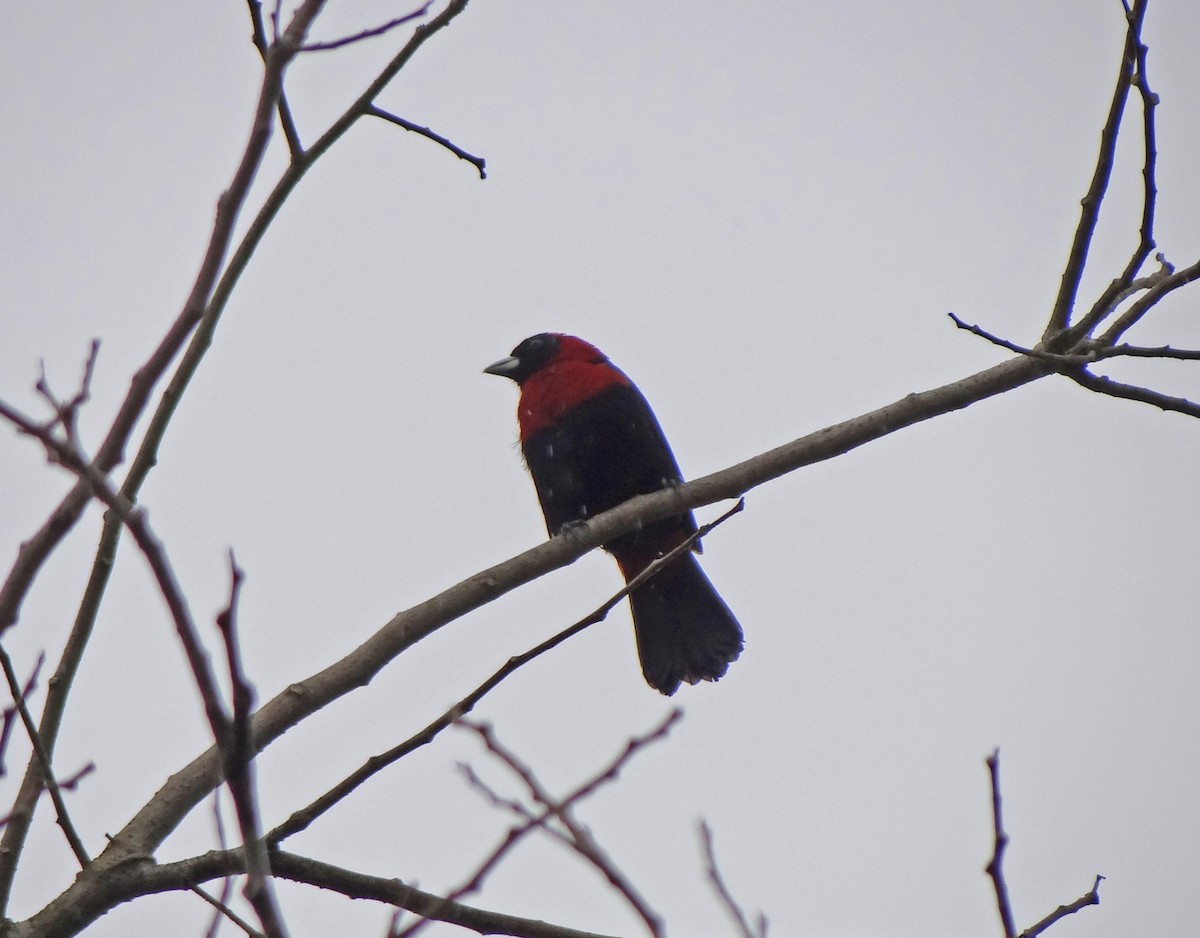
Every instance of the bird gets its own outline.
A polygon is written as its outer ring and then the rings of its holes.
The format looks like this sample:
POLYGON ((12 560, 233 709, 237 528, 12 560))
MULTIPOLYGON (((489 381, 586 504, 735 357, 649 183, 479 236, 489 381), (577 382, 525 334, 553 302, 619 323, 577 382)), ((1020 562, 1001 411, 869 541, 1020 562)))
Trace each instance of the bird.
MULTIPOLYGON (((650 405, 632 381, 595 346, 576 336, 550 332, 531 336, 516 346, 510 355, 488 366, 483 372, 512 379, 520 390, 517 412, 520 447, 538 497, 548 532, 553 536, 636 496, 683 484, 680 469, 650 405)), ((698 543, 630 593, 629 598, 641 668, 647 684, 667 696, 673 695, 683 682, 718 681, 745 646, 741 626, 697 562, 698 543)), ((615 559, 627 583, 698 530, 691 511, 641 526, 602 545, 615 559)))

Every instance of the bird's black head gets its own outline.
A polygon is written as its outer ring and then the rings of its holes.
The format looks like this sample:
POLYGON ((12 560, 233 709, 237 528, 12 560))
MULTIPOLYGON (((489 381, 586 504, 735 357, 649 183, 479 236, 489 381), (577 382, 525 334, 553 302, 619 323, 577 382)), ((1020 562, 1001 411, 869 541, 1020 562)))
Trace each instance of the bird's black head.
POLYGON ((514 348, 510 356, 496 362, 484 369, 485 373, 507 377, 520 384, 550 361, 558 352, 561 342, 560 336, 554 333, 542 333, 526 339, 514 348))

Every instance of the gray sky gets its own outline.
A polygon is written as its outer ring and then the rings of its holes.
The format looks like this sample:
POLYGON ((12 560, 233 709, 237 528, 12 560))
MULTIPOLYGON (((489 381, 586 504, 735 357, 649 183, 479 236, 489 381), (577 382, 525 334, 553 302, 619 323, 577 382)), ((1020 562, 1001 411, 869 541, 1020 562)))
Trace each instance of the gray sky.
MULTIPOLYGON (((247 665, 263 700, 350 650, 400 610, 543 539, 541 515, 515 449, 514 388, 479 371, 535 331, 577 332, 606 350, 651 399, 686 475, 696 478, 809 432, 1004 360, 1001 352, 951 326, 948 310, 1022 344, 1037 341, 1054 295, 1112 90, 1124 26, 1118 2, 565 4, 480 0, 423 48, 379 103, 488 159, 488 180, 431 142, 381 122, 361 123, 308 175, 262 245, 177 416, 143 500, 202 622, 225 604, 227 547, 248 572, 241 613, 247 665)), ((579 813, 677 935, 730 935, 704 879, 695 824, 709 819, 725 875, 743 905, 767 912, 778 936, 993 935, 1000 929, 985 867, 992 840, 985 758, 998 745, 1010 846, 1006 870, 1020 928, 1086 891, 1100 872, 1102 905, 1054 928, 1057 935, 1196 934, 1198 723, 1195 535, 1200 428, 1193 421, 1047 379, 753 490, 745 512, 708 539, 703 565, 747 630, 747 650, 722 682, 679 692, 685 722, 579 813)), ((180 308, 249 125, 260 69, 242 4, 6 5, 0 25, 3 126, 0 396, 34 413, 38 359, 61 393, 73 387, 90 338, 103 343, 83 437, 94 448, 137 369, 180 308)), ((613 562, 597 553, 450 626, 269 749, 259 767, 267 823, 281 819, 375 753, 408 736, 506 660, 589 611, 621 585, 613 562)), ((174 635, 141 560, 125 546, 57 753, 61 771, 99 764, 69 805, 93 851, 209 738, 174 635)), ((508 823, 464 784, 454 768, 462 760, 509 784, 461 732, 405 760, 291 845, 295 850, 439 891, 454 887, 492 847, 508 823)), ((642 683, 625 609, 506 682, 478 711, 557 793, 571 789, 671 706, 642 683)), ((1145 27, 1159 118, 1159 248, 1180 265, 1200 255, 1199 10, 1184 0, 1155 0, 1145 27)), ((551 843, 530 843, 499 871, 476 903, 585 929, 634 934, 640 926, 594 874, 551 843)), ((25 670, 41 648, 55 659, 85 580, 101 516, 94 508, 42 575, 6 645, 25 670)), ((299 60, 286 86, 305 141, 321 133, 398 46, 393 37, 299 60)), ((0 435, 0 545, 5 567, 70 484, 29 441, 0 435)), ((1082 296, 1088 301, 1118 273, 1137 237, 1140 136, 1125 141, 1082 296)), ((292 934, 381 934, 387 914, 375 906, 281 888, 292 934)), ((71 858, 43 809, 11 914, 24 917, 71 881, 71 858)), ((88 934, 200 933, 208 910, 187 895, 155 898, 111 913, 88 934)), ((1140 343, 1200 347, 1195 292, 1183 292, 1130 337, 1140 343)), ((315 34, 329 39, 390 18, 401 7, 335 3, 315 34)), ((1110 372, 1197 400, 1196 365, 1159 364, 1110 372)), ((202 807, 164 847, 160 859, 188 856, 212 844, 211 813, 202 807)), ((259 180, 265 193, 286 155, 280 138, 259 180)))

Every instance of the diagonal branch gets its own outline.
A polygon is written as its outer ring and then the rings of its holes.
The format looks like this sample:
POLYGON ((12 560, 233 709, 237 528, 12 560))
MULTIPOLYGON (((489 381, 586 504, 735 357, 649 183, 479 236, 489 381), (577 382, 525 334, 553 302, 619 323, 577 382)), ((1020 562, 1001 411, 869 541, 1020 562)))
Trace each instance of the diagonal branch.
POLYGON ((443 731, 474 708, 482 698, 509 676, 525 665, 592 625, 604 620, 609 612, 630 593, 684 553, 690 551, 695 543, 744 507, 744 500, 740 500, 735 506, 714 521, 705 525, 675 548, 649 566, 594 611, 528 651, 513 657, 474 690, 413 736, 388 751, 371 757, 357 770, 307 806, 295 812, 267 835, 268 842, 274 845, 304 829, 380 771, 417 749, 429 744, 443 731))
POLYGON ((723 906, 730 915, 741 938, 766 938, 767 930, 766 917, 760 913, 757 920, 757 928, 752 928, 743 910, 724 881, 717 864, 712 830, 706 822, 702 820, 699 825, 707 875, 723 906))
POLYGON ((1145 14, 1146 0, 1136 0, 1133 10, 1128 12, 1125 44, 1107 119, 1102 133, 1099 153, 1091 182, 1082 202, 1081 214, 1062 276, 1058 293, 1042 340, 1049 343, 1068 327, 1086 264, 1091 242, 1098 223, 1100 211, 1112 172, 1123 114, 1137 60, 1142 22, 1145 14))
POLYGON ((1000 754, 997 749, 986 760, 990 778, 994 839, 993 855, 985 870, 992 880, 1005 938, 1035 938, 1056 922, 1090 905, 1099 905, 1098 887, 1104 877, 1097 875, 1091 890, 1073 902, 1063 905, 1031 927, 1017 934, 1007 886, 1003 870, 1003 859, 1009 840, 1008 835, 1004 832, 1001 817, 1001 802, 998 759, 1000 754))
POLYGON ((1044 918, 1029 928, 1021 932, 1017 938, 1036 938, 1049 928, 1060 920, 1091 905, 1098 905, 1100 901, 1098 893, 1099 885, 1105 878, 1097 874, 1091 889, 1079 898, 1069 904, 1061 905, 1044 918))
MULTIPOLYGON (((4 708, 2 722, 0 726, 0 777, 7 776, 7 769, 5 765, 5 758, 15 721, 20 717, 19 708, 16 702, 18 698, 14 695, 14 702, 12 706, 4 708)), ((24 685, 20 687, 19 699, 25 702, 37 686, 37 679, 45 660, 45 653, 40 652, 29 676, 24 685)))
MULTIPOLYGON (((638 497, 593 519, 569 535, 557 537, 497 565, 473 575, 432 598, 396 615, 358 648, 321 671, 294 684, 257 710, 253 721, 255 744, 261 750, 302 719, 338 698, 366 684, 394 658, 446 624, 547 573, 573 562, 589 550, 645 523, 742 494, 759 485, 807 465, 830 459, 909 425, 947 413, 1037 379, 1052 371, 1045 364, 1020 357, 947 386, 909 395, 878 410, 816 432, 717 473, 672 489, 638 497)), ((210 749, 171 777, 160 790, 115 837, 108 849, 113 863, 121 856, 148 854, 220 780, 220 764, 216 752, 210 749)))
MULTIPOLYGON (((277 106, 277 113, 292 159, 297 161, 303 154, 303 148, 291 109, 281 82, 277 106)), ((262 0, 247 0, 252 27, 252 42, 266 66, 270 47, 262 14, 262 0)))
POLYGON ((52 460, 76 474, 82 482, 88 485, 96 498, 106 505, 131 533, 152 572, 171 617, 191 668, 214 739, 224 747, 230 728, 230 717, 226 712, 204 648, 191 615, 189 605, 162 544, 150 529, 145 510, 135 506, 119 492, 112 489, 106 476, 81 452, 75 431, 73 415, 65 408, 59 408, 60 420, 64 427, 65 439, 61 439, 52 431, 57 422, 46 425, 37 424, 0 402, 0 414, 13 423, 21 432, 39 440, 52 460))
MULTIPOLYGON (((127 443, 148 402, 153 389, 203 315, 232 240, 234 228, 270 140, 272 117, 282 86, 282 77, 309 27, 326 0, 306 0, 296 11, 284 37, 287 41, 273 45, 268 57, 248 143, 228 189, 218 199, 216 217, 200 269, 182 310, 146 363, 135 373, 130 389, 95 457, 98 470, 106 474, 122 461, 127 443)), ((0 635, 15 623, 25 595, 45 560, 78 519, 91 497, 89 486, 82 481, 75 486, 33 537, 24 543, 19 559, 0 590, 0 635)), ((0 869, 0 907, 8 892, 0 869)), ((0 860, 14 855, 0 844, 0 860)))
POLYGON ((324 51, 337 49, 386 34, 397 27, 423 17, 428 13, 432 0, 428 0, 424 5, 412 12, 392 19, 379 26, 363 30, 357 33, 334 40, 308 43, 301 47, 302 52, 324 51))
MULTIPOLYGON (((242 851, 215 850, 189 859, 161 864, 133 859, 101 873, 93 866, 76 880, 78 892, 73 903, 63 903, 60 898, 28 920, 7 926, 5 938, 62 938, 79 933, 112 906, 145 895, 185 890, 213 879, 247 872, 242 851)), ((325 889, 353 899, 367 899, 399 907, 486 935, 510 935, 519 938, 613 938, 607 936, 475 907, 417 889, 394 878, 365 874, 292 853, 275 850, 270 859, 276 877, 325 889)))
MULTIPOLYGON (((291 45, 277 45, 268 56, 249 139, 229 188, 219 197, 216 217, 200 269, 182 310, 152 355, 135 374, 129 390, 97 454, 94 467, 102 477, 122 460, 125 446, 148 403, 151 392, 203 314, 233 236, 234 227, 269 143, 272 114, 282 92, 282 75, 324 0, 306 0, 296 11, 287 30, 291 45)), ((81 478, 37 532, 24 544, 0 591, 0 634, 16 623, 24 598, 45 561, 78 520, 93 494, 91 483, 81 478)), ((31 759, 8 825, 0 842, 0 915, 7 908, 15 873, 43 781, 39 759, 31 759)), ((119 523, 105 524, 111 540, 102 540, 85 597, 85 608, 91 598, 97 605, 108 579, 108 569, 100 569, 114 552, 119 523)), ((59 671, 73 675, 93 624, 85 618, 82 628, 78 617, 59 671)), ((48 698, 43 723, 48 750, 53 747, 70 683, 69 678, 53 701, 48 698)), ((133 502, 136 489, 125 493, 126 501, 133 502)))
POLYGON ((363 898, 386 902, 424 916, 484 934, 512 935, 521 938, 608 938, 605 936, 511 915, 480 909, 412 888, 395 879, 356 873, 317 860, 277 851, 273 859, 274 868, 280 877, 335 891, 352 898, 363 898))
MULTIPOLYGON (((609 857, 587 828, 575 819, 572 808, 578 797, 557 801, 540 782, 530 767, 526 765, 510 750, 499 742, 490 724, 459 720, 457 724, 473 731, 480 737, 487 749, 521 779, 530 797, 543 808, 544 815, 556 818, 567 831, 566 841, 577 853, 593 865, 607 880, 643 921, 649 934, 655 938, 662 938, 664 925, 662 919, 648 904, 631 882, 609 857)), ((660 726, 646 737, 629 741, 620 761, 626 759, 647 742, 661 738, 682 715, 682 710, 674 709, 660 726)))
MULTIPOLYGON (((298 140, 293 147, 293 161, 264 202, 217 281, 216 277, 231 240, 234 217, 248 195, 249 186, 269 141, 271 111, 282 92, 282 75, 322 5, 322 0, 308 0, 296 11, 284 37, 279 35, 278 4, 271 17, 277 42, 268 55, 260 99, 246 152, 231 185, 222 196, 205 259, 184 308, 154 354, 139 371, 98 456, 99 469, 105 473, 116 465, 137 420, 142 416, 152 390, 192 329, 196 332, 153 415, 120 492, 131 504, 156 461, 158 449, 179 400, 211 344, 213 333, 233 289, 284 202, 314 162, 344 134, 424 42, 464 11, 468 0, 453 0, 437 17, 419 28, 366 92, 302 157, 297 156, 298 140)), ((87 586, 45 706, 40 730, 52 750, 76 669, 86 648, 110 574, 122 527, 120 520, 107 516, 87 586)), ((89 486, 80 481, 33 537, 24 543, 0 591, 0 634, 17 621, 23 599, 48 557, 75 524, 93 495, 89 486)), ((30 760, 13 810, 13 820, 0 840, 0 913, 6 905, 16 867, 43 781, 37 760, 30 760)))
POLYGON ((1106 376, 1093 374, 1085 369, 1068 372, 1068 377, 1087 389, 1113 397, 1145 403, 1156 407, 1164 411, 1180 413, 1195 418, 1200 418, 1200 405, 1187 399, 1164 394, 1147 388, 1116 381, 1106 376))
POLYGON ((37 759, 40 764, 46 788, 54 805, 57 822, 81 868, 85 868, 91 863, 91 859, 70 817, 61 793, 62 787, 55 778, 51 765, 50 756, 45 747, 26 703, 25 695, 7 651, 0 644, 0 663, 13 698, 14 706, 24 725, 37 759))
POLYGON ((459 158, 473 164, 477 169, 480 179, 486 179, 486 162, 484 158, 475 156, 462 149, 447 138, 436 133, 429 128, 414 123, 376 106, 371 104, 367 112, 371 116, 377 117, 401 127, 406 130, 424 136, 442 146, 459 158))

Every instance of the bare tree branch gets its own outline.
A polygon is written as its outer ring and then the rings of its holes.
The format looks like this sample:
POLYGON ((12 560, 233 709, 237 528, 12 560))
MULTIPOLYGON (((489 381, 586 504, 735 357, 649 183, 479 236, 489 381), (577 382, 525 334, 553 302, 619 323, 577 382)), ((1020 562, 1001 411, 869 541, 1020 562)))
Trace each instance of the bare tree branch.
POLYGON ((479 909, 408 887, 397 880, 354 873, 319 861, 278 851, 274 858, 274 867, 278 876, 336 891, 352 898, 366 898, 389 903, 423 916, 463 927, 484 934, 499 934, 517 936, 521 938, 608 938, 601 935, 534 920, 479 909))
POLYGON ((372 38, 383 35, 397 27, 423 17, 428 13, 431 2, 427 2, 418 9, 412 12, 388 21, 381 25, 335 40, 320 42, 310 42, 301 47, 300 51, 305 52, 334 50, 372 38))
MULTIPOLYGON (((1124 52, 1126 66, 1130 63, 1129 55, 1133 56, 1128 82, 1138 87, 1143 105, 1143 200, 1139 242, 1124 270, 1108 287, 1085 316, 1067 330, 1062 344, 1069 344, 1092 332, 1116 307, 1155 245, 1153 230, 1157 199, 1156 166, 1157 161, 1155 111, 1159 99, 1149 89, 1146 76, 1146 61, 1147 49, 1140 36, 1146 7, 1145 2, 1140 2, 1136 11, 1123 1, 1127 24, 1126 44, 1124 52)), ((1101 160, 1107 155, 1110 171, 1117 138, 1116 129, 1110 138, 1107 127, 1101 145, 1101 160)), ((1123 75, 1118 81, 1117 94, 1127 94, 1127 86, 1122 86, 1123 75)))
POLYGON ((429 128, 414 123, 373 105, 368 109, 368 114, 397 125, 406 130, 422 135, 439 144, 461 159, 471 163, 475 166, 479 174, 480 179, 486 179, 486 162, 484 158, 475 156, 460 148, 447 138, 436 133, 429 128))
MULTIPOLYGON (((546 823, 556 816, 551 806, 543 806, 542 812, 534 813, 515 803, 508 803, 493 795, 489 795, 519 816, 520 822, 509 830, 501 841, 468 878, 465 883, 449 893, 444 901, 451 902, 479 890, 486 878, 509 852, 529 833, 540 828, 562 836, 546 823)), ((663 737, 683 715, 676 707, 656 729, 643 736, 630 739, 620 754, 603 770, 568 794, 559 805, 569 806, 588 796, 602 785, 614 781, 623 767, 638 750, 663 737)), ((419 921, 396 933, 395 938, 411 938, 424 927, 425 921, 419 921)), ((420 911, 424 920, 442 920, 440 915, 420 911)))
POLYGON ((413 736, 388 751, 371 757, 357 770, 307 806, 295 812, 266 836, 272 846, 301 831, 377 773, 417 749, 432 742, 439 734, 475 707, 481 699, 505 679, 522 667, 592 625, 604 620, 610 611, 631 592, 679 557, 691 550, 694 544, 718 526, 744 508, 744 500, 740 500, 736 505, 712 522, 704 525, 675 548, 650 565, 591 613, 528 651, 511 658, 478 687, 413 736))
POLYGON ((998 759, 1000 751, 996 750, 986 760, 990 778, 994 836, 993 855, 986 868, 986 872, 992 880, 1005 938, 1035 938, 1056 922, 1085 907, 1099 904, 1098 887, 1104 877, 1097 875, 1092 890, 1068 905, 1059 906, 1055 911, 1031 927, 1017 934, 1006 882, 1003 870, 1003 859, 1009 840, 1008 835, 1004 832, 1001 817, 1001 802, 998 759))
POLYGON ((224 775, 231 794, 241 830, 244 850, 247 860, 247 880, 243 893, 257 914, 267 938, 286 938, 287 932, 270 883, 271 871, 267 850, 261 834, 253 761, 256 752, 250 718, 255 696, 242 667, 237 631, 237 607, 244 576, 231 549, 229 556, 231 583, 228 605, 216 618, 224 642, 233 702, 232 714, 224 749, 224 775))
MULTIPOLYGON (((129 391, 96 456, 96 471, 103 476, 122 461, 125 446, 148 402, 152 390, 202 316, 233 236, 234 226, 269 142, 271 118, 282 90, 282 75, 296 52, 288 46, 277 46, 266 59, 263 80, 248 143, 230 186, 219 198, 216 218, 200 270, 182 310, 153 354, 135 375, 129 391)), ((23 544, 18 558, 0 590, 0 635, 17 621, 23 599, 47 558, 77 521, 92 495, 92 483, 81 479, 33 537, 23 544)), ((31 759, 10 823, 0 841, 0 915, 7 908, 16 868, 37 800, 36 794, 41 782, 31 759)), ((287 30, 297 46, 323 5, 323 0, 307 0, 297 9, 287 30)), ((68 680, 51 716, 49 742, 52 747, 69 683, 68 680)), ((90 631, 90 626, 73 631, 72 651, 81 654, 90 631)), ((88 583, 102 593, 108 577, 106 572, 88 583)), ((96 560, 98 564, 111 553, 103 541, 96 560)), ((124 494, 129 503, 135 499, 133 490, 124 494)))
MULTIPOLYGON (((44 783, 55 792, 50 760, 68 691, 99 607, 123 523, 151 565, 187 653, 218 744, 171 778, 97 858, 61 896, 28 921, 7 928, 13 936, 65 934, 120 902, 148 891, 191 887, 207 869, 238 869, 263 884, 270 869, 262 847, 253 792, 248 786, 239 812, 246 850, 217 852, 219 859, 193 858, 190 882, 173 885, 164 867, 153 867, 147 858, 185 815, 226 776, 250 776, 253 757, 290 726, 371 679, 390 661, 438 628, 645 522, 737 495, 805 465, 831 458, 889 433, 1061 371, 1088 389, 1200 417, 1200 405, 1090 373, 1084 366, 1111 357, 1198 359, 1197 351, 1115 344, 1167 293, 1200 277, 1200 264, 1134 279, 1154 247, 1156 141, 1153 115, 1157 100, 1146 78, 1146 48, 1140 37, 1145 0, 1127 8, 1129 26, 1121 68, 1096 166, 1047 330, 1035 348, 1017 346, 953 317, 960 327, 1017 353, 1018 358, 961 381, 908 397, 862 417, 809 435, 686 486, 633 500, 574 531, 483 572, 394 618, 351 654, 281 694, 251 715, 252 699, 237 659, 235 612, 240 573, 236 568, 223 630, 234 687, 234 715, 227 716, 169 563, 135 501, 180 397, 202 359, 231 292, 280 207, 313 163, 362 116, 378 117, 426 136, 475 165, 483 179, 485 164, 439 135, 380 109, 375 98, 425 40, 461 12, 467 0, 456 0, 412 37, 367 90, 308 150, 304 152, 283 92, 283 71, 296 53, 348 44, 384 32, 418 14, 330 43, 305 44, 305 35, 324 0, 304 1, 281 36, 278 3, 270 15, 275 40, 268 44, 260 0, 248 0, 265 74, 250 140, 229 190, 222 195, 204 261, 185 306, 157 349, 138 373, 94 460, 85 458, 76 433, 76 414, 86 397, 97 354, 94 343, 77 396, 57 402, 43 378, 37 386, 54 408, 54 419, 39 424, 0 402, 0 415, 43 443, 49 456, 78 475, 76 486, 20 553, 0 592, 0 633, 17 621, 24 597, 42 565, 94 496, 110 507, 86 593, 55 676, 66 680, 49 690, 40 728, 35 726, 8 658, 5 673, 35 748, 0 847, 0 912, 6 906, 30 819, 44 783), (1139 242, 1122 274, 1113 281, 1085 317, 1070 323, 1111 170, 1129 84, 1139 88, 1144 117, 1143 211, 1139 242), (293 157, 231 256, 232 232, 261 159, 277 112, 293 157), (157 384, 190 333, 192 337, 119 491, 109 481, 157 384), (1130 298, 1143 291, 1098 339, 1089 337, 1130 298)), ((510 673, 598 619, 588 618, 516 658, 418 734, 378 759, 396 759, 431 740, 510 673)), ((526 783, 545 811, 527 818, 522 833, 558 816, 574 842, 598 852, 588 858, 604 871, 612 868, 585 830, 575 832, 567 809, 575 796, 557 804, 542 793, 530 772, 526 783)), ((354 883, 353 889, 377 888, 376 879, 278 852, 275 865, 307 870, 311 881, 354 883)), ((1003 919, 1008 900, 1001 873, 1004 845, 995 754, 991 760, 996 843, 990 869, 1003 919)), ((1099 876, 1091 892, 1022 933, 1031 936, 1084 905, 1098 903, 1099 876)), ((460 910, 451 899, 408 892, 425 910, 460 910)), ((570 930, 517 919, 524 934, 583 935, 570 930)), ((369 763, 344 782, 352 791, 369 763)), ((636 581, 600 608, 606 612, 636 581)), ((1009 907, 1004 934, 1012 938, 1012 915, 1009 907)))
POLYGON ((98 469, 96 461, 89 461, 79 447, 72 410, 64 406, 58 408, 60 418, 48 425, 39 425, 0 402, 0 415, 14 423, 20 431, 39 440, 50 459, 71 471, 90 487, 95 496, 115 513, 130 531, 149 566, 169 611, 192 671, 214 738, 223 745, 230 727, 230 717, 226 712, 204 648, 193 621, 186 597, 181 589, 163 545, 151 530, 144 510, 134 506, 120 493, 112 489, 107 479, 98 469), (52 430, 60 422, 64 427, 64 438, 60 439, 52 430))
POLYGON ((1130 305, 1097 340, 1103 345, 1112 345, 1137 323, 1169 293, 1200 279, 1200 260, 1180 270, 1171 270, 1148 290, 1146 295, 1130 305))
MULTIPOLYGON (((559 801, 553 798, 537 778, 530 767, 525 764, 510 750, 499 742, 489 724, 460 719, 457 724, 473 731, 481 738, 488 750, 521 779, 532 799, 562 824, 569 836, 565 839, 576 852, 594 866, 626 901, 642 920, 649 934, 657 938, 661 938, 663 931, 663 920, 649 905, 629 879, 615 864, 588 830, 575 819, 571 808, 577 799, 559 801)), ((682 711, 674 709, 659 727, 645 738, 631 740, 622 756, 621 762, 648 742, 660 738, 682 715, 682 711)))
POLYGON ((1171 396, 1145 388, 1116 381, 1106 376, 1095 375, 1085 369, 1074 372, 1067 375, 1082 386, 1098 393, 1152 405, 1164 411, 1181 413, 1188 416, 1200 418, 1200 405, 1184 398, 1171 396))
MULTIPOLYGON (((1063 273, 1059 290, 1043 338, 1051 351, 1058 351, 1052 341, 1071 324, 1071 317, 1086 264, 1091 242, 1098 223, 1101 206, 1111 177, 1123 114, 1133 73, 1136 66, 1141 27, 1145 12, 1145 0, 1137 0, 1133 11, 1129 13, 1125 44, 1107 120, 1102 132, 1099 152, 1091 183, 1082 201, 1082 210, 1063 273)), ((1137 272, 1126 267, 1126 274, 1130 279, 1137 272)))
MULTIPOLYGON (((303 156, 303 146, 281 81, 277 106, 278 116, 293 162, 303 156)), ((267 38, 262 13, 262 0, 247 0, 252 27, 252 42, 266 65, 270 44, 267 38)), ((276 37, 278 34, 278 5, 274 11, 276 37)))
MULTIPOLYGON (((284 72, 311 23, 323 5, 325 0, 305 0, 295 12, 284 37, 290 41, 276 43, 269 54, 248 143, 228 189, 218 199, 216 219, 200 269, 183 309, 147 362, 136 372, 129 391, 95 457, 98 472, 106 474, 122 461, 126 444, 146 406, 153 389, 203 315, 232 239, 234 227, 265 153, 284 72)), ((16 622, 23 599, 46 558, 73 526, 92 495, 88 485, 81 481, 63 500, 40 530, 23 545, 20 557, 0 591, 0 635, 16 622)), ((10 888, 0 867, 0 909, 4 904, 10 888)), ((0 862, 14 855, 0 844, 0 862)))
MULTIPOLYGON (((496 804, 516 813, 521 822, 511 828, 462 885, 446 894, 446 901, 453 901, 479 890, 487 877, 523 838, 536 829, 544 829, 562 839, 564 835, 546 824, 557 815, 550 806, 544 806, 540 812, 529 811, 522 805, 502 799, 488 791, 486 796, 496 804)), ((662 737, 683 716, 682 711, 677 709, 670 712, 665 721, 645 735, 632 738, 626 743, 623 751, 603 770, 566 796, 559 804, 569 806, 587 797, 603 784, 614 781, 622 768, 637 751, 662 737)), ((425 926, 425 921, 419 921, 396 933, 395 938, 411 938, 425 926)), ((487 790, 472 773, 468 770, 470 779, 476 787, 487 790)), ((422 913, 425 919, 439 919, 438 915, 422 913)))
MULTIPOLYGON (((219 930, 222 918, 226 918, 253 938, 263 938, 262 933, 235 913, 227 904, 232 893, 233 885, 233 876, 225 876, 222 880, 220 896, 213 896, 198 885, 191 885, 190 891, 201 897, 213 907, 214 912, 205 938, 215 938, 219 930)), ((227 842, 220 804, 220 789, 214 791, 212 801, 214 826, 218 844, 223 851, 227 848, 227 842)))
MULTIPOLYGON (((91 863, 91 859, 71 819, 62 795, 61 787, 55 778, 51 764, 51 758, 44 746, 32 716, 27 706, 24 693, 7 650, 0 643, 0 664, 12 695, 14 705, 26 730, 36 757, 41 764, 47 790, 54 805, 57 822, 81 868, 85 868, 91 863)), ((90 767, 76 777, 76 782, 89 771, 90 767)))
MULTIPOLYGON (((292 142, 293 162, 267 197, 220 277, 220 263, 227 251, 238 209, 243 204, 269 139, 271 111, 282 92, 282 75, 322 5, 321 0, 309 0, 297 10, 285 36, 280 36, 278 3, 270 16, 277 45, 285 38, 288 43, 267 55, 260 99, 247 148, 229 189, 223 194, 205 258, 184 308, 149 361, 138 371, 97 458, 97 469, 106 473, 119 462, 127 439, 145 408, 153 388, 193 328, 195 333, 149 424, 120 493, 131 504, 157 458, 157 451, 177 404, 210 345, 214 329, 234 287, 283 202, 314 162, 339 139, 428 38, 446 26, 465 9, 468 0, 453 0, 437 17, 419 28, 362 97, 300 159, 297 140, 292 142)), ((109 577, 123 524, 111 515, 106 520, 84 597, 54 678, 42 720, 43 738, 53 747, 76 670, 86 648, 109 577)), ((81 480, 31 539, 24 543, 0 591, 0 634, 17 621, 21 603, 46 559, 75 524, 93 493, 81 480)), ((30 759, 14 808, 13 819, 0 840, 0 914, 8 903, 17 861, 43 784, 37 759, 30 759)))
MULTIPOLYGON (((15 702, 10 706, 4 708, 2 715, 2 725, 0 725, 0 777, 6 776, 5 757, 15 721, 18 717, 19 706, 15 702)), ((42 651, 38 656, 32 669, 29 677, 20 689, 19 699, 26 700, 32 694, 37 685, 37 678, 45 661, 45 655, 42 651)))
POLYGON ((1016 933, 1011 905, 1003 872, 1003 859, 1008 843, 1008 837, 1003 828, 1001 813, 1001 802, 998 761, 999 751, 995 750, 985 761, 990 775, 994 838, 993 855, 986 868, 986 872, 992 880, 999 914, 1004 932, 1005 938, 1014 938, 1016 933))
POLYGON ((206 938, 215 938, 222 919, 226 919, 242 930, 250 938, 265 938, 262 932, 258 931, 252 924, 244 919, 228 906, 223 898, 215 897, 199 886, 191 886, 190 891, 197 895, 213 906, 214 914, 206 938))
POLYGON ((1047 916, 1034 925, 1020 933, 1016 938, 1036 938, 1052 925, 1062 919, 1091 905, 1098 905, 1100 901, 1098 893, 1099 885, 1104 876, 1096 875, 1092 889, 1073 902, 1065 905, 1060 906, 1047 916))
MULTIPOLYGON (((5 938, 66 938, 81 931, 115 905, 141 896, 184 890, 215 878, 246 873, 243 850, 216 850, 184 860, 158 864, 146 858, 128 858, 101 871, 95 864, 77 877, 74 894, 60 896, 28 920, 8 925, 5 938)), ((332 891, 353 899, 369 899, 402 908, 483 934, 499 934, 530 938, 613 938, 607 936, 470 906, 411 887, 396 879, 356 872, 314 859, 282 851, 273 851, 270 860, 275 877, 332 891)))
POLYGON ((702 820, 699 826, 707 874, 723 906, 729 914, 742 938, 766 938, 767 932, 766 917, 760 913, 755 928, 752 928, 744 912, 730 891, 719 870, 716 859, 712 829, 702 820))
MULTIPOLYGON (((725 470, 672 489, 638 497, 587 522, 567 535, 560 535, 513 558, 471 576, 430 599, 396 615, 364 643, 337 662, 288 688, 256 711, 253 722, 255 745, 261 751, 287 729, 337 698, 368 683, 392 659, 449 622, 550 571, 569 564, 588 551, 641 524, 741 494, 762 483, 801 466, 827 460, 908 425, 946 413, 1045 376, 1050 370, 1045 364, 1020 357, 968 378, 934 390, 910 395, 877 411, 814 433, 725 470)), ((106 862, 116 862, 120 855, 147 855, 220 780, 220 761, 215 750, 210 750, 170 777, 163 787, 113 839, 106 862)))

